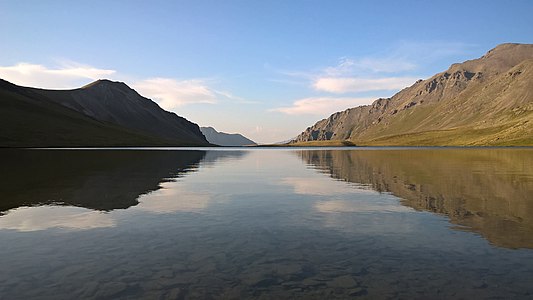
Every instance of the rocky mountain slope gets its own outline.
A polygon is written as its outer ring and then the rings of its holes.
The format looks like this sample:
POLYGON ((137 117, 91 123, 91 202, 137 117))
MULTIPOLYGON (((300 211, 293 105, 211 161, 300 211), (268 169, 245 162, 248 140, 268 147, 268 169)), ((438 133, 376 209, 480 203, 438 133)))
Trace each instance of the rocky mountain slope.
POLYGON ((17 86, 0 79, 0 147, 52 147, 75 146, 160 146, 205 145, 209 144, 197 125, 175 114, 163 110, 155 102, 141 96, 123 83, 100 80, 81 88, 72 90, 48 90, 17 86))
POLYGON ((378 99, 370 105, 353 108, 336 113, 308 128, 291 143, 319 141, 348 141, 361 145, 533 145, 533 44, 502 44, 491 50, 483 57, 458 64, 453 64, 449 69, 426 80, 420 80, 390 98, 378 99))
POLYGON ((213 127, 201 127, 200 129, 208 141, 213 144, 223 146, 241 146, 256 145, 256 143, 240 134, 230 134, 216 131, 213 127))

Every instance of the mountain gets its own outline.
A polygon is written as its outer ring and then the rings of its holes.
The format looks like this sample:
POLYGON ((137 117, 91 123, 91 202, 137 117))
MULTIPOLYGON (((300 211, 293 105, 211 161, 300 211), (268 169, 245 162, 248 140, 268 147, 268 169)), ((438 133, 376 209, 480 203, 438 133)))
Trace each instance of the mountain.
POLYGON ((392 148, 378 151, 342 151, 316 150, 296 152, 306 164, 311 166, 337 180, 354 183, 358 186, 368 186, 381 193, 391 193, 401 199, 399 203, 420 211, 427 211, 447 216, 451 223, 458 226, 451 227, 463 231, 477 232, 491 243, 500 247, 513 248, 533 248, 533 240, 529 237, 533 236, 533 202, 530 194, 533 189, 533 178, 524 175, 533 163, 533 156, 530 149, 518 148, 504 150, 491 148, 471 150, 472 149, 423 149, 406 151, 392 148))
POLYGON ((245 137, 240 134, 230 134, 216 131, 213 127, 201 127, 200 129, 206 138, 208 142, 216 145, 225 146, 239 146, 256 145, 255 142, 245 137))
POLYGON ((325 144, 343 141, 360 145, 533 145, 533 44, 502 44, 491 50, 480 58, 453 65, 447 70, 425 80, 419 80, 390 98, 377 99, 371 105, 361 106, 332 114, 329 118, 321 120, 301 133, 292 143, 299 144, 325 144))
POLYGON ((78 89, 68 90, 48 90, 17 86, 0 78, 0 147, 33 147, 98 146, 158 146, 209 145, 198 126, 175 114, 163 110, 155 102, 140 95, 124 83, 100 80, 78 89))

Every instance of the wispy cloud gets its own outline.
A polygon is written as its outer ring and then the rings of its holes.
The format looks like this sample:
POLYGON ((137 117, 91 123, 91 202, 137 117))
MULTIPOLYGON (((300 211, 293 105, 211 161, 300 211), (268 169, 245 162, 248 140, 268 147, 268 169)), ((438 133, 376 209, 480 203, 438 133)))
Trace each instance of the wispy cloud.
POLYGON ((326 77, 322 77, 314 80, 313 86, 316 90, 339 94, 346 93, 353 93, 370 91, 391 90, 398 90, 410 85, 415 82, 418 78, 410 77, 394 77, 376 78, 374 79, 364 78, 326 77))
POLYGON ((259 103, 258 101, 250 100, 237 96, 232 93, 228 91, 223 90, 213 89, 214 92, 217 96, 217 98, 231 102, 243 104, 255 104, 259 103))
POLYGON ((278 70, 278 73, 292 79, 276 79, 277 82, 289 84, 299 84, 307 82, 307 85, 317 91, 339 94, 358 93, 372 91, 388 91, 401 89, 411 84, 416 81, 419 77, 407 76, 405 73, 416 69, 416 65, 404 58, 396 56, 389 56, 385 57, 365 57, 356 59, 354 58, 343 57, 339 59, 337 64, 335 65, 309 71, 296 71, 278 70), (391 76, 393 74, 398 76, 391 76))
POLYGON ((453 42, 433 41, 427 42, 399 41, 390 48, 374 55, 359 57, 340 57, 336 64, 306 71, 282 70, 277 70, 277 74, 281 74, 286 77, 276 81, 288 84, 295 82, 307 82, 308 86, 318 91, 338 94, 359 93, 374 91, 389 91, 401 89, 410 85, 418 79, 421 67, 435 62, 445 57, 463 54, 476 45, 453 42))
MULTIPOLYGON (((313 81, 323 77, 348 77, 357 76, 361 77, 368 76, 375 76, 381 73, 402 73, 416 70, 418 66, 407 57, 403 55, 394 54, 382 57, 371 57, 371 56, 359 58, 343 57, 339 58, 335 65, 315 69, 307 71, 300 71, 277 69, 276 72, 290 78, 296 78, 302 80, 308 80, 313 81)), ((295 79, 272 79, 272 81, 285 82, 293 83, 295 79)))
POLYGON ((339 97, 311 97, 294 101, 292 106, 276 108, 269 110, 291 115, 328 115, 338 111, 344 110, 348 108, 369 104, 376 99, 372 98, 361 98, 339 97))
POLYGON ((210 80, 200 79, 194 79, 180 80, 172 78, 152 78, 134 82, 132 86, 141 94, 156 101, 163 109, 172 110, 185 105, 196 104, 213 104, 225 101, 244 104, 254 104, 255 102, 236 96, 230 92, 213 88, 211 84, 210 80))
POLYGON ((396 43, 388 49, 384 49, 381 53, 357 58, 351 57, 341 57, 336 65, 324 68, 321 75, 334 77, 361 76, 370 73, 393 73, 397 74, 401 73, 417 71, 420 67, 434 62, 440 59, 451 56, 465 54, 476 45, 459 42, 433 41, 408 41, 404 40, 396 43))
POLYGON ((11 66, 0 66, 0 78, 19 85, 55 89, 65 89, 78 87, 92 80, 96 80, 102 78, 108 78, 117 72, 115 70, 107 69, 102 69, 82 64, 70 62, 55 68, 49 68, 39 64, 25 63, 21 63, 11 66))
POLYGON ((416 66, 428 64, 440 59, 456 55, 466 54, 471 50, 477 47, 477 45, 470 43, 447 41, 417 41, 403 40, 396 43, 392 48, 387 51, 393 57, 397 57, 412 61, 416 61, 416 66))
POLYGON ((398 74, 416 69, 416 65, 403 58, 395 56, 389 56, 380 58, 372 57, 366 57, 358 59, 348 58, 344 57, 339 59, 338 65, 326 67, 312 77, 312 81, 311 85, 315 90, 320 91, 339 94, 367 92, 370 91, 384 91, 397 90, 406 87, 418 79, 410 76, 389 76, 394 73, 398 74))
POLYGON ((40 64, 20 63, 10 66, 0 66, 0 78, 4 79, 18 85, 54 89, 70 89, 77 88, 95 80, 102 79, 124 80, 130 78, 127 83, 144 96, 152 99, 169 111, 185 105, 203 103, 214 103, 225 101, 247 104, 256 103, 236 96, 228 91, 212 88, 212 80, 200 79, 151 78, 145 79, 134 79, 111 69, 103 69, 71 61, 63 60, 53 67, 48 67, 40 64))
POLYGON ((414 70, 417 66, 404 58, 396 57, 385 57, 381 58, 373 57, 366 57, 358 59, 342 57, 336 66, 326 67, 323 71, 324 74, 328 76, 343 76, 369 72, 376 73, 395 73, 414 70))
POLYGON ((178 80, 170 78, 153 78, 135 82, 132 86, 141 94, 156 101, 162 107, 168 110, 172 110, 178 107, 189 104, 206 103, 217 103, 217 94, 207 85, 205 81, 199 79, 185 80, 178 80))

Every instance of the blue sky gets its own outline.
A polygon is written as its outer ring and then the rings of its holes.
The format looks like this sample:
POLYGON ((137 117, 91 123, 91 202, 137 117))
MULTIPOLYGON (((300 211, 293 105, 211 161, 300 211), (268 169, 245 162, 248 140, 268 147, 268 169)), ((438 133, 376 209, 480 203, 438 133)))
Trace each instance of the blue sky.
POLYGON ((259 142, 274 142, 289 139, 317 121, 336 111, 371 102, 378 97, 388 97, 420 78, 426 78, 448 68, 450 64, 478 57, 498 44, 508 42, 533 43, 533 1, 318 1, 52 1, 0 1, 0 77, 17 84, 49 88, 76 88, 101 77, 123 81, 144 95, 156 101, 164 108, 175 112, 202 126, 213 126, 220 131, 242 133, 259 142))

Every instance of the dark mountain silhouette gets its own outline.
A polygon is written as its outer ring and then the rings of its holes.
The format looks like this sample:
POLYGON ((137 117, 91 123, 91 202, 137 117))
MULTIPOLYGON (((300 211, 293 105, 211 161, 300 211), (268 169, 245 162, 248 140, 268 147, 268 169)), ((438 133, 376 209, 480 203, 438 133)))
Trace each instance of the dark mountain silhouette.
POLYGON ((10 209, 22 206, 33 206, 51 204, 77 206, 97 210, 103 210, 124 209, 138 204, 139 196, 159 189, 162 182, 173 180, 195 170, 200 162, 205 156, 205 151, 107 150, 25 150, 5 149, 0 152, 1 156, 0 177, 0 214, 10 209))
MULTIPOLYGON (((108 211, 116 209, 124 209, 137 205, 139 196, 161 189, 161 183, 175 180, 197 170, 204 165, 213 165, 217 161, 227 159, 239 160, 249 152, 244 151, 162 150, 74 150, 62 149, 58 150, 38 149, 0 149, 0 215, 11 209, 23 206, 57 205, 76 206, 96 210, 108 211)), ((176 201, 186 201, 186 199, 176 199, 176 201)))
POLYGON ((200 131, 198 125, 160 108, 155 102, 143 97, 123 83, 100 80, 78 89, 70 90, 48 90, 17 86, 1 79, 0 81, 0 147, 109 146, 157 146, 208 145, 207 141, 200 131))
POLYGON ((216 131, 213 127, 201 127, 200 129, 206 138, 208 142, 216 145, 225 146, 243 146, 256 145, 256 143, 240 134, 230 134, 216 131))

